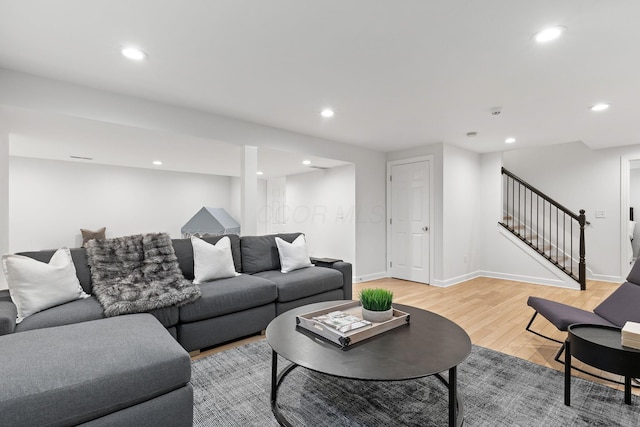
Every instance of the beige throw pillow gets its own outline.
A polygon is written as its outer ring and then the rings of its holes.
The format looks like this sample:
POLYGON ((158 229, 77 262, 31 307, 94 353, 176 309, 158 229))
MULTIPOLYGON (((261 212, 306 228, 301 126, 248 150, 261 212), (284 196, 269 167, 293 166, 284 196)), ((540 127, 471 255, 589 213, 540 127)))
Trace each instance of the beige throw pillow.
POLYGON ((81 229, 81 232, 83 240, 82 247, 86 247, 86 243, 90 240, 95 239, 99 240, 103 240, 107 237, 105 237, 106 227, 103 227, 95 231, 90 230, 86 229, 81 229))

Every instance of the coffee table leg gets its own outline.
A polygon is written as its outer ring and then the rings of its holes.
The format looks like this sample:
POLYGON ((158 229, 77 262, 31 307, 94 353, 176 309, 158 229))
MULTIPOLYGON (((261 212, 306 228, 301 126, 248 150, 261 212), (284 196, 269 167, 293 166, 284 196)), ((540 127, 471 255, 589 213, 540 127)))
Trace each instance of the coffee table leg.
POLYGON ((564 402, 566 406, 570 406, 570 399, 571 377, 571 358, 570 341, 567 339, 565 342, 565 367, 564 402))
POLYGON ((272 405, 276 404, 277 382, 277 353, 274 351, 272 351, 272 364, 271 387, 271 401, 272 405))
POLYGON ((631 377, 627 376, 625 376, 624 397, 625 404, 630 405, 631 405, 631 377))
POLYGON ((449 408, 449 427, 457 427, 457 367, 455 366, 449 369, 449 408))
POLYGON ((271 388, 270 394, 272 411, 278 423, 282 426, 289 427, 293 427, 291 423, 285 419, 285 418, 280 412, 277 402, 277 395, 279 386, 287 375, 298 366, 294 363, 288 364, 279 375, 278 373, 277 362, 278 356, 277 352, 272 350, 272 365, 271 388))

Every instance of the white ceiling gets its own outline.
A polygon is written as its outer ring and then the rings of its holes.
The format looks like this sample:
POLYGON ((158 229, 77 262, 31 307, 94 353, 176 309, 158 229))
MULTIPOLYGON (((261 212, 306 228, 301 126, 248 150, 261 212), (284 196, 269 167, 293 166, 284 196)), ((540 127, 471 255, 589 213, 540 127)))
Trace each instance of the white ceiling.
MULTIPOLYGON (((299 0, 134 0, 22 0, 0 2, 0 67, 225 115, 381 151, 390 151, 441 142, 480 152, 580 141, 595 149, 640 143, 640 125, 636 104, 640 96, 640 57, 637 52, 640 35, 640 0, 404 0, 400 1, 352 0, 303 1, 299 0), (535 44, 532 35, 549 24, 567 27, 564 37, 546 45, 535 44), (149 60, 138 64, 124 59, 118 50, 125 44, 137 44, 149 54, 149 60), (603 100, 613 105, 607 112, 593 113, 587 107, 603 100), (337 111, 333 119, 322 119, 320 109, 329 106, 337 111), (518 139, 515 145, 503 144, 508 135, 518 139), (499 116, 489 114, 494 106, 502 108, 499 116), (465 135, 473 131, 479 134, 472 139, 465 135)), ((179 151, 175 151, 176 135, 150 135, 177 156, 180 151, 202 149, 203 140, 179 137, 179 151)), ((51 136, 30 131, 28 125, 23 132, 24 142, 51 136)), ((137 129, 124 132, 138 139, 137 129)), ((98 145, 115 144, 97 139, 98 145)))
MULTIPOLYGON (((17 156, 121 166, 231 176, 240 176, 242 150, 240 146, 212 140, 183 135, 178 135, 65 116, 12 108, 0 108, 0 114, 12 130, 10 141, 10 155, 17 156), (155 160, 161 160, 162 166, 152 165, 155 160)), ((341 161, 270 149, 258 148, 258 170, 263 172, 262 179, 304 173, 348 164, 341 161), (311 166, 302 165, 303 160, 311 160, 311 166)))

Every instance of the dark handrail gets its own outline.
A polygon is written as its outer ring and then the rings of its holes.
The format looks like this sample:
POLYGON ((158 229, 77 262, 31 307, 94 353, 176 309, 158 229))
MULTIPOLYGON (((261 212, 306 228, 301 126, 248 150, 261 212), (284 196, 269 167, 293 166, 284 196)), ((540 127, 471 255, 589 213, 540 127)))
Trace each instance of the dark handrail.
POLYGON ((575 219, 579 221, 579 215, 573 212, 559 203, 554 200, 539 190, 529 184, 517 176, 512 173, 508 171, 502 166, 502 174, 506 175, 512 178, 522 185, 550 203, 575 219))
MULTIPOLYGON (((517 228, 524 228, 526 233, 522 234, 516 230, 515 219, 512 228, 503 222, 499 223, 506 228, 555 265, 579 282, 581 290, 586 289, 585 238, 584 228, 590 222, 586 222, 585 210, 581 210, 576 214, 536 188, 502 167, 501 173, 511 179, 511 195, 509 191, 509 179, 507 179, 507 214, 509 207, 508 199, 510 195, 513 204, 511 213, 515 214, 515 182, 518 186, 518 211, 520 211, 521 203, 520 190, 524 186, 524 214, 518 213, 518 220, 520 224, 517 228), (579 238, 578 263, 578 277, 576 277, 572 265, 568 268, 564 262, 560 263, 560 219, 559 210, 563 213, 561 223, 565 224, 565 215, 575 220, 579 226, 579 238), (547 256, 544 243, 546 233, 545 229, 547 224, 545 202, 549 204, 548 239, 552 249, 552 208, 555 208, 555 221, 556 225, 555 236, 556 256, 552 257, 553 251, 547 256), (533 197, 534 193, 536 197, 536 235, 539 231, 539 199, 543 199, 542 228, 542 236, 533 236, 533 197), (530 214, 527 219, 527 202, 526 193, 528 189, 530 193, 531 205, 529 206, 530 214), (527 220, 529 220, 531 233, 531 238, 526 235, 527 220), (542 246, 538 243, 542 237, 542 246)), ((562 253, 566 256, 566 225, 563 225, 562 238, 562 253)), ((570 244, 569 261, 573 256, 573 239, 570 244)), ((573 236, 573 222, 571 222, 569 230, 573 236)))

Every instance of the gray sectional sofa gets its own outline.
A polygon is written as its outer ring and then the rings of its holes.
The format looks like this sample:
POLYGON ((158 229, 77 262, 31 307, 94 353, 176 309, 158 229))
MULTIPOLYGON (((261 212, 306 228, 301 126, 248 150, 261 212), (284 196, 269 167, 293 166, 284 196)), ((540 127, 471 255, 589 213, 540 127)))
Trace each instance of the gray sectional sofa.
MULTIPOLYGON (((239 276, 199 284, 202 296, 194 302, 183 306, 162 308, 151 312, 181 345, 189 352, 217 345, 262 331, 275 316, 289 309, 314 302, 352 298, 352 272, 350 263, 338 262, 321 267, 307 268, 281 274, 279 257, 275 240, 277 236, 290 243, 301 233, 283 234, 259 236, 245 236, 229 235, 234 263, 239 276)), ((15 324, 16 309, 7 290, 1 290, 0 295, 0 335, 57 326, 72 324, 104 318, 102 307, 94 297, 72 301, 34 314, 15 324)), ((174 239, 172 243, 181 270, 186 279, 193 280, 193 251, 190 239, 174 239)), ((86 293, 91 294, 91 274, 85 248, 73 248, 71 253, 80 283, 86 293)), ((21 254, 47 263, 55 251, 43 250, 21 254)), ((216 243, 223 235, 203 239, 210 243, 216 243)))
MULTIPOLYGON (((181 307, 168 307, 145 313, 104 318, 102 307, 94 296, 72 301, 32 314, 16 325, 17 310, 6 290, 0 292, 0 385, 0 424, 4 426, 63 426, 74 425, 99 426, 191 426, 193 421, 193 390, 190 384, 191 366, 188 353, 260 332, 279 314, 292 308, 318 301, 352 299, 351 263, 323 261, 321 265, 281 274, 275 236, 291 243, 300 233, 264 236, 229 236, 235 268, 241 275, 200 284, 201 297, 181 307)), ((185 279, 194 279, 193 250, 190 239, 173 239, 172 244, 185 279)), ((71 254, 80 284, 86 293, 91 294, 92 284, 85 248, 73 248, 71 254)), ((47 263, 55 250, 21 253, 47 263)), ((203 239, 214 244, 224 236, 203 239)))

